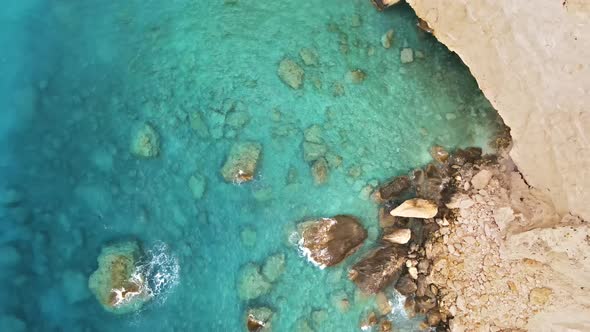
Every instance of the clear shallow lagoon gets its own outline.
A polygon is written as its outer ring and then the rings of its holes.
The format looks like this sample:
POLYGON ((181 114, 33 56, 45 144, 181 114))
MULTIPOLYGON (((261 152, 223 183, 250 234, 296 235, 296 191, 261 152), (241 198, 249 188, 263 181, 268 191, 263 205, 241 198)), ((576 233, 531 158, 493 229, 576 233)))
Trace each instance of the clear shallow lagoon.
MULTIPOLYGON (((479 90, 465 65, 432 37, 416 29, 414 13, 405 5, 379 14, 367 0, 262 1, 258 0, 216 1, 190 0, 159 1, 48 0, 29 3, 12 1, 0 18, 0 41, 10 46, 1 57, 0 102, 0 183, 4 202, 13 187, 22 197, 21 203, 0 205, 0 331, 20 325, 31 331, 244 331, 244 312, 251 306, 268 306, 275 311, 274 331, 302 331, 302 318, 316 331, 355 331, 374 299, 362 297, 347 279, 347 267, 373 245, 379 233, 376 204, 371 201, 364 188, 429 162, 429 148, 435 143, 447 147, 484 146, 499 127, 498 117, 479 90), (130 238, 139 239, 147 250, 164 250, 169 262, 176 259, 180 268, 173 285, 137 314, 118 316, 105 312, 86 288, 87 277, 96 269, 100 248, 110 241, 130 238), (320 270, 303 259, 288 239, 296 223, 308 217, 328 216, 348 213, 360 218, 369 231, 369 239, 361 251, 337 267, 320 270), (263 264, 267 257, 281 252, 286 256, 285 271, 267 295, 245 302, 238 298, 237 283, 240 270, 247 263, 263 264), (264 146, 255 181, 240 185, 223 182, 220 170, 232 144, 254 140, 264 146), (315 185, 302 149, 305 128, 319 125, 322 139, 332 154, 342 158, 342 165, 331 168, 327 184, 315 185), (129 152, 134 130, 147 121, 161 136, 161 153, 157 159, 138 159, 129 152), (305 70, 304 88, 294 91, 277 76, 278 63, 288 56, 305 70), (196 173, 207 179, 203 198, 195 199, 187 182, 196 173), (314 48, 319 56, 318 66, 305 66, 298 52, 303 48, 314 48), (424 54, 402 65, 399 51, 406 46, 424 54), (390 28, 396 32, 391 49, 381 47, 381 38, 390 28), (352 83, 346 74, 357 68, 367 74, 360 84, 352 83), (320 325, 312 319, 312 311, 325 310, 329 317, 320 325), (342 313, 338 304, 343 297, 350 301, 350 309, 342 313)), ((402 328, 405 319, 395 316, 393 325, 402 328)))

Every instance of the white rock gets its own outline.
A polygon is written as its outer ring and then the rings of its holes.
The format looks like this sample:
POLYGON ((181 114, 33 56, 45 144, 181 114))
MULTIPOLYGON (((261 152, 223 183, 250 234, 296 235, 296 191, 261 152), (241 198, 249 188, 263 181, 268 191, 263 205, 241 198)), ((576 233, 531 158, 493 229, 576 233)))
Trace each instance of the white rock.
POLYGON ((492 172, 490 172, 490 171, 485 169, 480 171, 472 178, 471 183, 476 190, 479 190, 485 188, 488 184, 492 177, 492 172))
POLYGON ((383 239, 389 242, 396 244, 406 244, 411 238, 411 230, 409 229, 396 229, 392 232, 384 236, 383 239))
POLYGON ((416 279, 418 278, 418 272, 416 267, 410 267, 409 269, 408 267, 408 272, 411 278, 416 279))
POLYGON ((437 205, 433 202, 428 200, 416 198, 414 199, 407 200, 390 212, 392 216, 406 217, 417 218, 432 218, 438 213, 438 209, 437 205))

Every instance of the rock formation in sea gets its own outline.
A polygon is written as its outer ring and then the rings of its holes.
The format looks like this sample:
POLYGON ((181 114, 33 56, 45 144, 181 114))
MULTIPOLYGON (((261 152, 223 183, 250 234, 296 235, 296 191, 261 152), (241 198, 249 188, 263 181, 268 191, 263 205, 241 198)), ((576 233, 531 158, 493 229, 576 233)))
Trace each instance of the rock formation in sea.
POLYGON ((323 268, 329 266, 336 265, 356 251, 362 244, 367 237, 367 233, 358 220, 350 216, 340 215, 330 218, 323 218, 315 220, 311 220, 300 223, 297 228, 300 237, 299 246, 303 253, 315 264, 323 268))
POLYGON ((98 259, 98 269, 89 277, 88 286, 99 302, 106 310, 118 314, 123 314, 132 312, 141 308, 151 297, 145 276, 138 269, 138 263, 142 253, 138 244, 133 241, 129 241, 114 244, 103 247, 98 259))

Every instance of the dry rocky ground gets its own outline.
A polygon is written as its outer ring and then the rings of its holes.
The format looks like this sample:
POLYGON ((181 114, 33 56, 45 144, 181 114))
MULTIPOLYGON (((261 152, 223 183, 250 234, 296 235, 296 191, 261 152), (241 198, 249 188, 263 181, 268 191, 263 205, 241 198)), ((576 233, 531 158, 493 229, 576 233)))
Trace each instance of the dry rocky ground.
POLYGON ((439 292, 439 305, 442 315, 450 317, 449 328, 454 331, 586 331, 590 330, 590 258, 590 230, 587 224, 571 215, 560 218, 550 202, 543 194, 528 187, 509 160, 505 159, 496 164, 480 165, 467 165, 456 170, 451 179, 457 191, 446 205, 449 210, 445 217, 434 219, 440 228, 431 235, 425 246, 426 257, 433 263, 427 282, 437 285, 439 292))

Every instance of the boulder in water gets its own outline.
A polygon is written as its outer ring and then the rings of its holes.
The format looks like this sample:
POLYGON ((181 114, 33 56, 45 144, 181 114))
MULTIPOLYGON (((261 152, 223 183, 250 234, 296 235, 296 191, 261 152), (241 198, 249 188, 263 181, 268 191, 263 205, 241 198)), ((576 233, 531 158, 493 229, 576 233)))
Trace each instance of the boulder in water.
POLYGON ((139 309, 151 298, 145 277, 139 270, 137 264, 142 253, 137 242, 130 241, 118 243, 104 247, 101 252, 98 258, 98 268, 90 277, 88 283, 89 288, 96 297, 100 303, 106 310, 116 314, 123 314, 132 312, 139 309))
POLYGON ((367 237, 367 233, 358 220, 350 216, 340 215, 330 218, 325 218, 307 221, 298 225, 298 230, 301 237, 299 241, 300 248, 309 259, 311 261, 322 268, 328 266, 332 266, 337 264, 356 251, 367 237))
POLYGON ((328 150, 325 144, 321 143, 317 143, 308 141, 305 141, 303 144, 304 160, 307 162, 311 162, 317 160, 321 158, 326 154, 328 150))
POLYGON ((397 207, 389 213, 393 216, 413 218, 433 218, 438 213, 438 209, 437 204, 433 202, 425 199, 414 198, 414 199, 407 200, 397 207))
POLYGON ((262 150, 261 144, 254 142, 243 142, 241 143, 236 143, 231 149, 228 157, 221 171, 223 178, 228 182, 241 183, 249 181, 253 179, 262 150))
POLYGON ((314 48, 302 48, 299 53, 300 56, 306 66, 317 66, 319 63, 319 56, 317 52, 314 48))
POLYGON ((320 185, 324 184, 327 182, 329 173, 329 167, 328 163, 325 158, 320 158, 314 162, 311 167, 311 169, 315 184, 320 185))
POLYGON ((294 89, 300 89, 303 84, 304 74, 304 70, 294 61, 288 58, 284 58, 279 64, 278 70, 278 74, 281 80, 290 87, 294 89))
POLYGON ((372 251, 360 261, 353 265, 349 274, 349 278, 365 293, 377 293, 385 287, 397 281, 405 266, 406 256, 406 251, 404 247, 396 246, 386 245, 372 251))
POLYGON ((249 263, 242 269, 239 277, 238 284, 238 293, 239 297, 243 300, 249 300, 257 298, 269 292, 272 286, 271 284, 261 272, 258 266, 252 263, 249 263))
POLYGON ((138 157, 145 158, 154 158, 158 156, 160 152, 160 139, 159 135, 153 127, 149 124, 145 123, 138 129, 133 137, 130 148, 132 154, 138 157))
POLYGON ((262 273, 266 279, 270 282, 274 282, 281 276, 284 271, 285 265, 285 255, 281 253, 277 254, 268 257, 264 264, 262 269, 262 273))

